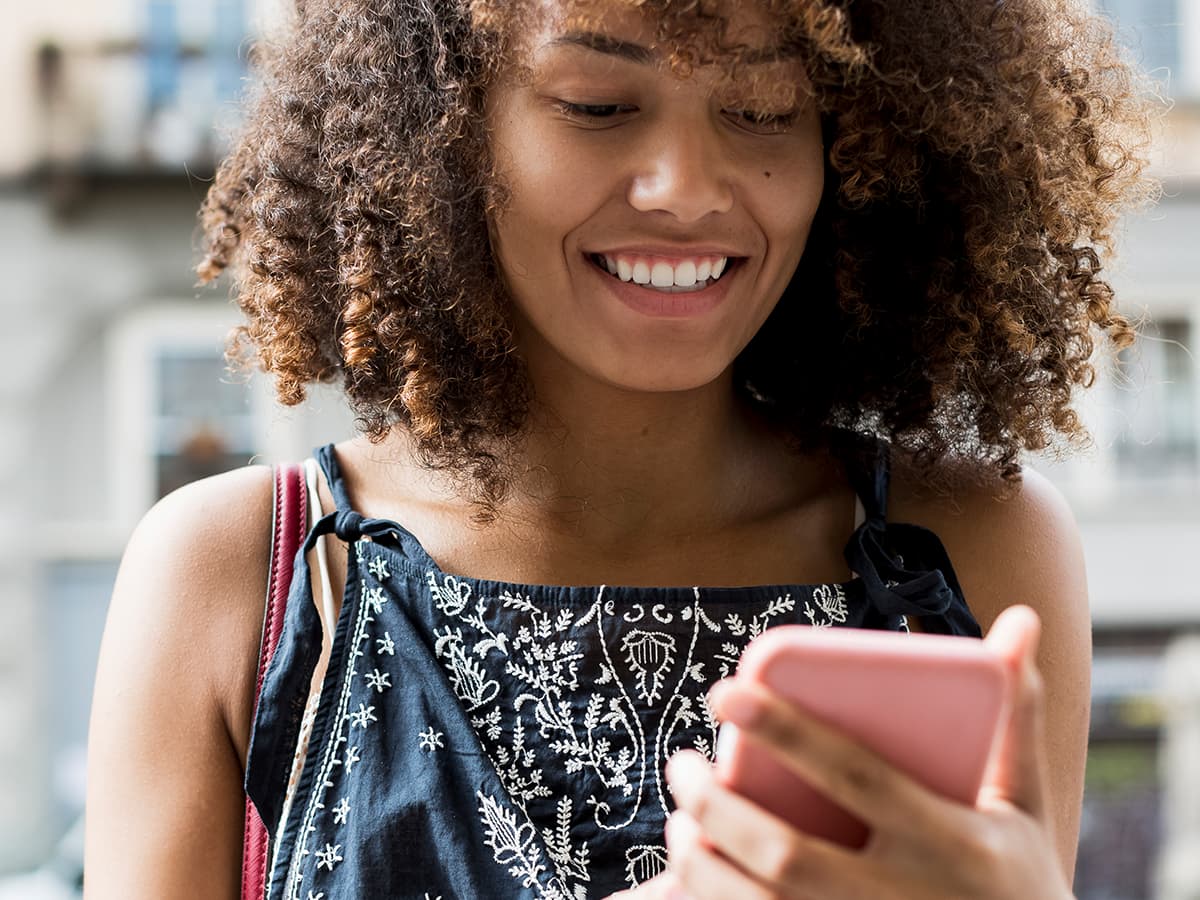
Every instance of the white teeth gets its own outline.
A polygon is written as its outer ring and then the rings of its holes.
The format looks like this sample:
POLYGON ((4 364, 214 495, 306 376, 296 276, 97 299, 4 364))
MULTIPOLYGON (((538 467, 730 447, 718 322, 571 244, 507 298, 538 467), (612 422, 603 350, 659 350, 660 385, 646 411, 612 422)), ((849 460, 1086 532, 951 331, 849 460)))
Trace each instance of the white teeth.
POLYGON ((676 267, 674 274, 674 285, 682 287, 690 287, 696 284, 697 280, 697 268, 694 262, 689 261, 685 261, 676 267))
POLYGON ((595 262, 620 280, 662 289, 679 288, 702 288, 711 280, 718 280, 727 268, 728 258, 694 260, 685 260, 674 266, 665 261, 653 262, 643 258, 631 263, 628 259, 600 254, 596 254, 595 262))
POLYGON ((651 284, 656 287, 670 287, 675 285, 674 274, 674 269, 670 264, 661 262, 655 264, 651 271, 651 284))

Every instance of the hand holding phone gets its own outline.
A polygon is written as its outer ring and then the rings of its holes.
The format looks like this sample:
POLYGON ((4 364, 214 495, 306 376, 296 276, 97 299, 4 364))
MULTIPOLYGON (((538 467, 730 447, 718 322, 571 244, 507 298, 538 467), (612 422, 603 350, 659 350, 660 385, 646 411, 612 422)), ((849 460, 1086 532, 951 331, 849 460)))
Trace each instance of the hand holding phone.
MULTIPOLYGON (((932 790, 967 805, 974 805, 1000 724, 1006 716, 1009 699, 1008 671, 1001 657, 980 640, 959 637, 789 626, 772 629, 752 642, 743 655, 736 675, 759 683, 856 740, 932 790)), ((863 847, 870 832, 865 824, 820 794, 763 748, 741 739, 734 727, 722 725, 717 748, 717 776, 726 785, 801 830, 849 847, 863 847)))

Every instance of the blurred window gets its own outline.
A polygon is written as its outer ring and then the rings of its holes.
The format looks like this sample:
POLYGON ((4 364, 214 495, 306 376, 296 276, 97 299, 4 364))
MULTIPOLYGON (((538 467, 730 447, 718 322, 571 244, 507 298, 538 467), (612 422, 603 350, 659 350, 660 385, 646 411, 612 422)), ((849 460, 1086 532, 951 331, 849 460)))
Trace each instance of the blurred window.
POLYGON ((1158 80, 1164 81, 1174 88, 1178 79, 1182 55, 1179 4, 1178 0, 1099 0, 1098 8, 1118 23, 1119 34, 1134 53, 1140 64, 1158 80))
POLYGON ((219 351, 204 353, 195 349, 165 346, 157 351, 155 378, 158 395, 152 431, 154 435, 157 495, 162 496, 189 482, 245 465, 254 453, 254 419, 245 385, 232 383, 227 374, 225 360, 219 351))
POLYGON ((1135 345, 1121 353, 1116 388, 1113 394, 1116 436, 1114 451, 1122 475, 1143 479, 1192 477, 1196 474, 1197 452, 1197 418, 1190 320, 1182 318, 1164 318, 1147 324, 1135 345))

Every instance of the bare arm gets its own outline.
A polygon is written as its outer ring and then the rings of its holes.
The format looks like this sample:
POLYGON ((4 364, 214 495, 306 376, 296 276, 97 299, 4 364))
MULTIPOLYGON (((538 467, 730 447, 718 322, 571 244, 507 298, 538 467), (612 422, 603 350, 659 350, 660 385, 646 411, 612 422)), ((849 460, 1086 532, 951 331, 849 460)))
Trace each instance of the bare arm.
POLYGON ((270 543, 271 483, 267 468, 239 470, 189 486, 164 499, 145 517, 129 543, 117 580, 102 643, 91 719, 85 857, 85 892, 88 900, 182 897, 226 900, 239 896, 243 806, 242 779, 249 730, 270 543))

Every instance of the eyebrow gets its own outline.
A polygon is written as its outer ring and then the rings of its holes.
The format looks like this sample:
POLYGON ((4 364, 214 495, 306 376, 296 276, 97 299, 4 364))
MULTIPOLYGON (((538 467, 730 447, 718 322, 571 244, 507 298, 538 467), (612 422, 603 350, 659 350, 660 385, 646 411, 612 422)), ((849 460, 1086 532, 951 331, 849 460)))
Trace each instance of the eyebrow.
POLYGON ((639 64, 648 65, 657 61, 658 54, 644 46, 595 32, 571 32, 557 37, 548 43, 551 47, 566 46, 578 46, 639 64))
MULTIPOLYGON (((650 65, 655 63, 661 58, 657 52, 644 46, 597 32, 571 32, 554 38, 547 44, 552 47, 565 46, 579 46, 590 50, 619 58, 641 65, 650 65)), ((742 61, 750 65, 771 63, 793 58, 799 55, 795 48, 770 47, 748 51, 742 61)))

